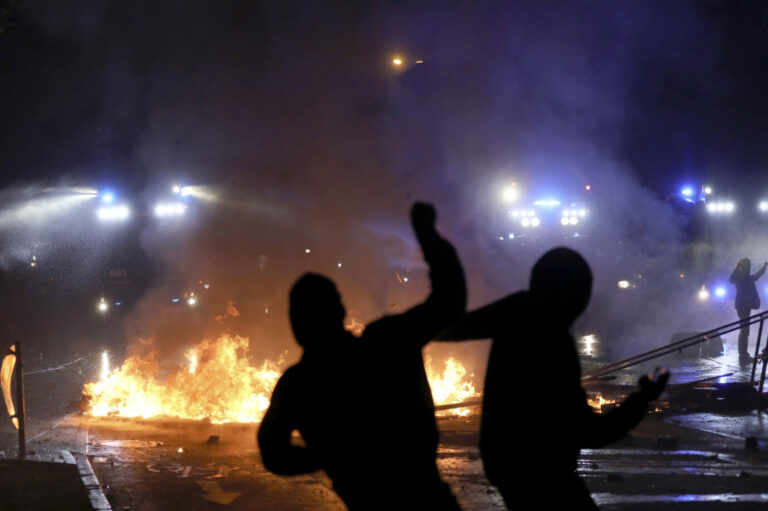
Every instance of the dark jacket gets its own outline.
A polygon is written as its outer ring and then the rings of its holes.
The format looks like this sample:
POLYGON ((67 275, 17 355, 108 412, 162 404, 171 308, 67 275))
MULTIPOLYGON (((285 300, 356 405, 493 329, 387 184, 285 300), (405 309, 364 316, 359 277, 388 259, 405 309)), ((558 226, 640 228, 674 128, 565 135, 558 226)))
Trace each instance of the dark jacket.
POLYGON ((460 317, 465 310, 466 291, 463 273, 453 247, 436 233, 420 240, 425 258, 430 267, 431 293, 425 302, 399 315, 386 316, 368 325, 359 339, 346 332, 339 332, 339 337, 311 343, 319 348, 306 351, 300 361, 286 371, 277 384, 258 434, 258 439, 265 467, 275 473, 288 475, 323 469, 333 481, 335 489, 350 509, 392 509, 406 502, 421 502, 420 496, 436 485, 441 485, 435 462, 438 438, 433 401, 422 358, 422 347, 460 317), (298 430, 307 447, 291 446, 291 432, 298 430))
POLYGON ((743 311, 747 312, 752 309, 759 309, 760 305, 760 300, 755 283, 766 272, 766 266, 764 266, 753 275, 743 270, 738 266, 735 268, 730 276, 729 281, 736 287, 735 308, 738 311, 743 311))
POLYGON ((480 447, 486 473, 491 481, 498 486, 518 485, 522 492, 531 481, 551 478, 559 480, 574 472, 581 448, 595 448, 618 440, 642 420, 647 410, 647 402, 637 394, 633 394, 619 407, 605 414, 598 414, 588 405, 585 392, 581 386, 581 369, 574 341, 568 330, 553 323, 548 309, 538 303, 531 293, 524 291, 509 296, 467 314, 462 321, 443 336, 440 340, 457 340, 483 338, 493 338, 485 382, 480 447), (524 475, 513 475, 514 467, 524 467, 524 475))

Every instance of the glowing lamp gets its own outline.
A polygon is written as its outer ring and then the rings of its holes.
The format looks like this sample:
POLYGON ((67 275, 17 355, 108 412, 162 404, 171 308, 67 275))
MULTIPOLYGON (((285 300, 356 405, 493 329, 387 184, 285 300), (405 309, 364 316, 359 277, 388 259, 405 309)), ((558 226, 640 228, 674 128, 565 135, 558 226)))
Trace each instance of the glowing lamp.
POLYGON ((504 202, 511 203, 517 200, 518 196, 518 192, 514 186, 506 186, 502 191, 501 197, 504 202))

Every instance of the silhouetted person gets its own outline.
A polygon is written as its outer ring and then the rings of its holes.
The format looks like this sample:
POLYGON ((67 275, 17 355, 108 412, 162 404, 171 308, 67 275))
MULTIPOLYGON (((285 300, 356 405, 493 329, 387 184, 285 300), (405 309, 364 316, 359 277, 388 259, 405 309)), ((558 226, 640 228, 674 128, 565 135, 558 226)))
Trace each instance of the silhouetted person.
POLYGON ((581 369, 574 341, 569 331, 573 322, 585 309, 591 295, 592 275, 586 261, 576 252, 562 247, 546 252, 535 265, 532 271, 529 290, 515 293, 467 314, 456 326, 442 336, 440 340, 493 339, 487 369, 483 399, 480 450, 487 476, 500 491, 509 509, 518 509, 534 488, 547 488, 538 498, 543 498, 547 509, 596 509, 588 490, 576 473, 576 464, 581 448, 596 448, 618 440, 643 419, 648 403, 658 397, 669 376, 665 373, 654 382, 643 376, 640 381, 640 391, 631 395, 617 408, 601 415, 593 411, 581 386, 581 369))
POLYGON ((760 308, 760 301, 755 282, 765 273, 768 262, 765 262, 761 269, 757 271, 754 275, 750 275, 751 269, 751 261, 747 258, 740 259, 735 268, 730 276, 729 280, 736 288, 735 306, 739 319, 743 321, 740 328, 738 340, 739 360, 740 364, 747 364, 752 362, 752 358, 748 352, 748 342, 750 330, 750 326, 745 320, 751 316, 751 310, 760 308))
POLYGON ((333 282, 323 276, 307 273, 296 282, 290 294, 290 318, 296 340, 305 349, 301 360, 285 372, 275 387, 269 408, 259 429, 258 440, 266 469, 278 474, 289 475, 324 469, 333 482, 335 490, 350 509, 414 509, 459 510, 458 506, 447 484, 441 481, 435 462, 438 438, 433 401, 422 358, 422 347, 461 316, 465 312, 466 296, 464 276, 454 248, 435 231, 435 212, 431 205, 416 203, 411 212, 412 225, 430 269, 431 293, 426 301, 399 315, 386 316, 368 325, 358 339, 344 329, 345 309, 333 282), (296 429, 300 434, 306 446, 292 445, 291 436, 296 429))

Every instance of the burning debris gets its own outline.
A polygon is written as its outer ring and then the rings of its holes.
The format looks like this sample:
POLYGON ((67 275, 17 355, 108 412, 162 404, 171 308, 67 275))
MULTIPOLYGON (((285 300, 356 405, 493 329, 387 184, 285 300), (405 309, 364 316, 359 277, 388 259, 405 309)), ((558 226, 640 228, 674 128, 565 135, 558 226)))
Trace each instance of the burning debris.
POLYGON ((598 393, 591 395, 588 394, 587 401, 588 404, 599 413, 600 413, 607 408, 611 408, 611 405, 616 405, 616 400, 606 399, 601 393, 598 393))
MULTIPOLYGON (((260 367, 252 366, 246 355, 249 341, 245 337, 223 335, 216 339, 206 339, 185 352, 186 364, 177 367, 173 373, 163 380, 154 350, 145 357, 131 356, 121 366, 109 371, 106 352, 103 356, 100 381, 85 384, 83 394, 88 403, 88 414, 100 417, 108 416, 138 418, 169 417, 194 420, 206 420, 216 424, 231 422, 259 422, 268 408, 272 391, 283 369, 283 358, 277 361, 265 360, 260 367)), ((442 372, 436 368, 431 357, 427 356, 425 366, 436 406, 466 402, 479 397, 472 380, 475 375, 468 372, 461 362, 450 356, 442 362, 442 372)), ((467 416, 470 412, 469 407, 438 411, 439 416, 467 416)))
POLYGON ((248 339, 243 337, 223 335, 216 339, 206 339, 185 353, 189 364, 180 367, 164 381, 159 379, 160 370, 154 350, 146 357, 130 357, 124 363, 99 381, 86 384, 82 393, 90 402, 89 413, 95 416, 114 416, 139 418, 168 417, 197 420, 209 420, 213 423, 240 422, 259 422, 269 405, 269 397, 275 384, 281 373, 282 359, 276 362, 265 360, 260 367, 252 366, 247 357, 248 339))
MULTIPOLYGON (((432 357, 426 356, 425 367, 431 388, 434 402, 437 406, 442 405, 465 402, 481 396, 476 390, 472 381, 474 373, 467 375, 467 371, 461 362, 450 356, 444 361, 444 369, 441 375, 434 367, 432 357)), ((463 417, 470 413, 470 408, 458 408, 438 412, 437 416, 455 415, 463 417)))

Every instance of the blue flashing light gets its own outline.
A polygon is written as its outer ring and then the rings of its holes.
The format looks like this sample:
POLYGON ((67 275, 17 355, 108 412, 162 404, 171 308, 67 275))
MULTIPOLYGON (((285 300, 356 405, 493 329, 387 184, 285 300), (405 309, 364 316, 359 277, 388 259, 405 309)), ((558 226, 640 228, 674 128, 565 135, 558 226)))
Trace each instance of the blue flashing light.
POLYGON ((180 302, 180 298, 173 298, 172 301, 174 303, 178 303, 180 302))
POLYGON ((681 194, 685 197, 692 197, 694 192, 693 193, 693 189, 690 187, 685 187, 681 190, 681 194))
POLYGON ((545 207, 556 207, 562 204, 561 203, 561 202, 557 200, 553 199, 547 199, 543 200, 539 200, 534 202, 533 204, 534 206, 545 207))
POLYGON ((723 298, 726 296, 727 292, 726 288, 723 286, 717 286, 714 290, 714 292, 715 296, 719 298, 723 298))
POLYGON ((115 199, 115 195, 112 191, 106 191, 101 194, 101 199, 104 203, 109 204, 113 203, 115 199))

